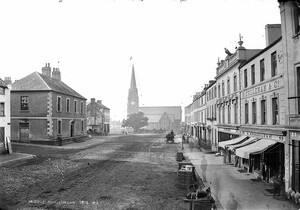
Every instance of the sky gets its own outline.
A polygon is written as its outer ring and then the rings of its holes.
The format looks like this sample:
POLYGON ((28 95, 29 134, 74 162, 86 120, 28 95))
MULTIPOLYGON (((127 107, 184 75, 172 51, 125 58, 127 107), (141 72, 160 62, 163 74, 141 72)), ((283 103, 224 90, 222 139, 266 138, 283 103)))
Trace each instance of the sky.
POLYGON ((112 120, 121 120, 126 118, 128 92, 130 85, 131 70, 134 63, 140 106, 181 106, 184 113, 184 107, 192 103, 192 95, 202 90, 205 84, 216 76, 217 61, 226 58, 225 47, 234 52, 241 33, 244 47, 248 49, 262 49, 266 47, 265 40, 265 24, 280 24, 280 16, 279 5, 276 0, 220 0, 213 1, 191 0, 55 0, 1 0, 0 5, 0 78, 11 77, 13 81, 20 79, 36 71, 41 73, 41 69, 47 62, 52 67, 60 67, 62 81, 84 96, 89 102, 92 97, 102 101, 105 106, 109 107, 112 120))

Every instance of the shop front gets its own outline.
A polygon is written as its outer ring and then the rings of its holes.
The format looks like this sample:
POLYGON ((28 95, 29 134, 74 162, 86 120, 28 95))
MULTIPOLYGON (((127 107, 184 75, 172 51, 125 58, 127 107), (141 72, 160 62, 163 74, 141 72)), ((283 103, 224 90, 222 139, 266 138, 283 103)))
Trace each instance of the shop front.
POLYGON ((290 132, 290 141, 289 143, 291 155, 291 171, 292 169, 291 186, 292 190, 296 192, 300 192, 300 166, 299 168, 300 160, 300 131, 292 130, 290 132))
POLYGON ((239 161, 238 165, 258 177, 269 182, 270 178, 276 175, 276 176, 280 175, 281 178, 284 179, 284 139, 282 139, 282 136, 264 135, 256 135, 256 140, 253 142, 243 147, 235 148, 235 155, 239 157, 239 161))

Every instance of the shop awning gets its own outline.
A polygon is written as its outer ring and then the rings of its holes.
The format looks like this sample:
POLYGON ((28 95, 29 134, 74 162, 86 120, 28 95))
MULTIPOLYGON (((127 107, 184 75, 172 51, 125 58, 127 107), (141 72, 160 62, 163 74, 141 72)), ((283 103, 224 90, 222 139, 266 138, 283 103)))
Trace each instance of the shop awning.
POLYGON ((266 150, 273 145, 277 143, 276 141, 268 139, 261 139, 253 143, 243 147, 236 149, 235 153, 237 157, 238 156, 244 158, 249 159, 249 155, 252 153, 261 153, 266 150))
POLYGON ((226 141, 219 142, 219 147, 221 147, 225 149, 225 147, 233 144, 236 144, 242 141, 248 137, 244 135, 239 137, 226 141))
POLYGON ((229 151, 230 150, 233 150, 238 148, 243 147, 252 143, 258 140, 259 139, 255 137, 251 137, 245 141, 242 142, 237 144, 231 145, 228 146, 229 151))

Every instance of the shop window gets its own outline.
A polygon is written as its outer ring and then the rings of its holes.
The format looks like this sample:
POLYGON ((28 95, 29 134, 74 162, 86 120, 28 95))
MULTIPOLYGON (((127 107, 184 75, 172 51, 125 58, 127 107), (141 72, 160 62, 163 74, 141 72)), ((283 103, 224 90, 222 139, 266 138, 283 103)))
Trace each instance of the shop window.
POLYGON ((278 124, 279 122, 278 107, 278 98, 276 97, 274 98, 272 98, 272 113, 273 125, 278 124))
POLYGON ((273 77, 277 75, 277 63, 276 54, 277 56, 276 51, 272 53, 271 56, 271 77, 273 77))
POLYGON ((244 72, 244 88, 247 88, 248 84, 247 73, 247 69, 245 69, 244 72))
POLYGON ((4 103, 0 103, 0 116, 5 116, 5 104, 4 103))
POLYGON ((261 60, 260 61, 260 81, 264 81, 265 79, 265 68, 264 59, 263 59, 261 60))
POLYGON ((293 140, 292 142, 293 150, 292 169, 293 170, 292 175, 292 189, 297 192, 298 191, 299 193, 300 189, 300 166, 299 168, 300 162, 300 142, 298 141, 293 140))
POLYGON ((297 94, 298 108, 298 112, 296 113, 300 114, 300 67, 297 67, 297 94))
POLYGON ((260 156, 262 155, 258 154, 257 155, 253 155, 252 157, 253 163, 253 169, 256 171, 260 171, 260 167, 261 169, 260 164, 260 156))
POLYGON ((252 102, 252 124, 256 124, 256 118, 257 114, 256 113, 256 102, 252 102))
POLYGON ((27 96, 21 96, 21 110, 29 110, 29 97, 27 96))
POLYGON ((254 85, 255 83, 255 64, 251 65, 251 85, 254 85))
POLYGON ((266 124, 266 100, 261 100, 261 123, 262 125, 266 124))

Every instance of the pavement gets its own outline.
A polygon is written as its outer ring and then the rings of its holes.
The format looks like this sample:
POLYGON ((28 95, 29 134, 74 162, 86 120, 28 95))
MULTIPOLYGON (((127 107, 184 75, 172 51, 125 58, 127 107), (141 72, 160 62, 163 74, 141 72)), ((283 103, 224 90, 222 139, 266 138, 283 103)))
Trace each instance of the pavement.
MULTIPOLYGON (((184 156, 187 157, 194 166, 196 171, 202 180, 204 185, 211 188, 212 195, 215 199, 217 209, 236 209, 232 207, 237 204, 237 209, 278 209, 291 210, 295 209, 300 210, 300 205, 293 202, 282 197, 278 197, 274 198, 272 192, 268 192, 273 189, 272 185, 263 181, 259 181, 251 174, 241 170, 231 164, 223 163, 223 156, 216 156, 216 154, 208 151, 202 150, 200 151, 197 147, 192 144, 184 144, 182 149, 181 138, 178 135, 174 142, 178 143, 178 148, 182 151, 184 156), (201 167, 201 163, 207 164, 206 168, 201 167)), ((195 141, 194 145, 196 145, 195 141)))
MULTIPOLYGON (((95 146, 111 138, 116 135, 113 135, 109 136, 104 136, 94 137, 91 139, 86 140, 82 142, 76 142, 60 146, 45 145, 35 144, 24 143, 12 142, 12 149, 14 145, 15 145, 27 147, 48 148, 52 148, 65 150, 70 149, 85 149, 90 147, 95 146)), ((36 156, 34 155, 29 154, 12 152, 11 154, 1 155, 0 156, 0 167, 8 165, 19 162, 22 162, 32 158, 36 158, 36 156)))

